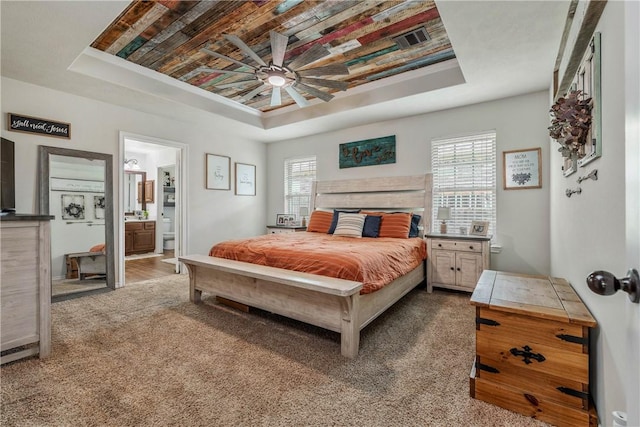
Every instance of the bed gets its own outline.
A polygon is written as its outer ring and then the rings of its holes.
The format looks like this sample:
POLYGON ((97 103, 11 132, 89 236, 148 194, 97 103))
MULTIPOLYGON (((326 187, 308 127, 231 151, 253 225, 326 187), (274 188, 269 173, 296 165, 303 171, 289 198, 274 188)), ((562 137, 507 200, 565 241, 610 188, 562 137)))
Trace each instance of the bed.
MULTIPOLYGON (((363 281, 332 277, 205 255, 189 255, 178 257, 188 268, 190 277, 190 300, 194 303, 200 303, 203 292, 265 310, 340 333, 341 337, 341 355, 354 359, 359 352, 360 331, 393 304, 426 279, 426 263, 422 262, 390 283, 374 292, 363 293, 363 281)), ((310 210, 359 209, 383 211, 403 211, 421 214, 421 230, 428 230, 431 213, 431 173, 426 175, 314 182, 310 210)))

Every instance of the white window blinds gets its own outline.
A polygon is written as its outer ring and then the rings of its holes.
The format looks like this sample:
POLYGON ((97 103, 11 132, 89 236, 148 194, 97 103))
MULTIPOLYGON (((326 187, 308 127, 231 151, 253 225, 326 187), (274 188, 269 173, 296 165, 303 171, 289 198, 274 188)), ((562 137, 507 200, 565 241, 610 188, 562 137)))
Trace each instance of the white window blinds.
POLYGON ((301 207, 310 207, 311 190, 312 184, 316 177, 316 159, 313 155, 312 157, 285 159, 284 166, 284 192, 285 196, 284 205, 284 213, 296 215, 296 219, 300 220, 299 211, 301 207))
POLYGON ((461 137, 437 139, 432 140, 433 204, 432 219, 432 231, 438 231, 440 222, 436 219, 437 207, 450 207, 451 219, 447 221, 448 233, 458 233, 461 226, 468 230, 473 220, 489 221, 489 234, 495 236, 497 232, 496 223, 496 133, 493 131, 484 133, 461 137))

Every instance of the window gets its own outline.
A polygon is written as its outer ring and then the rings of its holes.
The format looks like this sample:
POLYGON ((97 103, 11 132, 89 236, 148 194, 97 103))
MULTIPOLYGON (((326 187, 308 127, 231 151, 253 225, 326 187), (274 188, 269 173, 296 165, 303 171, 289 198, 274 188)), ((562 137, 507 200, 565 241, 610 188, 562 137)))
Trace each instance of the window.
POLYGON ((489 235, 496 236, 496 133, 493 131, 480 134, 451 138, 436 139, 432 141, 433 202, 432 223, 432 230, 439 230, 439 222, 436 218, 437 214, 437 207, 451 207, 451 219, 447 221, 448 232, 456 234, 461 226, 468 230, 472 220, 480 220, 489 221, 489 235))
POLYGON ((299 213, 300 207, 309 207, 310 203, 312 182, 316 179, 316 159, 314 155, 311 157, 285 159, 284 168, 284 213, 297 215, 296 216, 299 221, 299 213))

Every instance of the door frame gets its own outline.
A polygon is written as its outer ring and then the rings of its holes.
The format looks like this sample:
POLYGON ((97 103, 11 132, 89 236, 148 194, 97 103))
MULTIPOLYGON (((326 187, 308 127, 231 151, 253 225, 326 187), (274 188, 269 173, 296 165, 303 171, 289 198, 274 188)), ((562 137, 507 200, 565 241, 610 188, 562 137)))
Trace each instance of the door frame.
MULTIPOLYGON (((188 245, 188 218, 187 214, 188 196, 187 189, 189 149, 187 144, 179 142, 155 137, 120 131, 119 136, 119 158, 118 175, 119 179, 118 192, 117 238, 119 251, 118 264, 118 271, 116 287, 123 287, 125 283, 124 254, 124 247, 125 243, 124 234, 124 178, 125 140, 133 140, 177 149, 176 156, 176 175, 179 180, 179 188, 176 192, 176 219, 175 228, 177 232, 174 254, 176 258, 186 252, 188 245)), ((186 275, 187 270, 182 263, 177 263, 176 271, 186 275)))

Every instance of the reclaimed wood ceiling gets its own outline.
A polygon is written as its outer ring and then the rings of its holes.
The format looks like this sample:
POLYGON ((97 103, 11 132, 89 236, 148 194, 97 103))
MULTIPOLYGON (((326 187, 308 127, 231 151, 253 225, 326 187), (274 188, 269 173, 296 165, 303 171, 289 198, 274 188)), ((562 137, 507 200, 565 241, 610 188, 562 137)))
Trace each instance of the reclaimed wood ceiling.
MULTIPOLYGON (((348 89, 454 58, 455 55, 434 1, 428 0, 385 1, 375 0, 328 0, 324 1, 302 0, 264 0, 242 1, 223 0, 219 1, 133 1, 104 31, 90 46, 94 48, 235 101, 239 100, 257 86, 216 88, 216 85, 242 80, 247 76, 207 71, 208 68, 250 72, 251 68, 206 54, 205 48, 247 64, 257 65, 253 60, 225 38, 224 34, 235 35, 268 63, 271 57, 270 31, 274 30, 289 37, 285 59, 285 65, 316 44, 323 44, 332 54, 306 65, 303 69, 335 64, 346 64, 350 75, 322 77, 348 83, 348 89), (408 47, 400 47, 393 38, 424 27, 429 39, 408 47)), ((282 92, 282 104, 278 107, 270 107, 270 89, 265 86, 265 91, 243 104, 264 112, 295 103, 286 92, 282 92)), ((306 93, 301 92, 308 100, 315 99, 306 93)), ((320 88, 329 93, 337 89, 320 88)))

